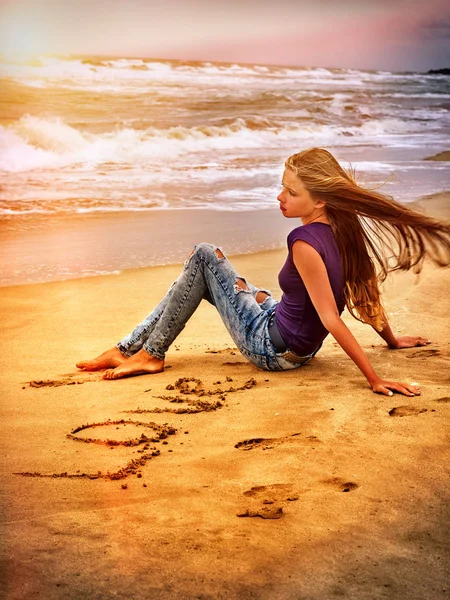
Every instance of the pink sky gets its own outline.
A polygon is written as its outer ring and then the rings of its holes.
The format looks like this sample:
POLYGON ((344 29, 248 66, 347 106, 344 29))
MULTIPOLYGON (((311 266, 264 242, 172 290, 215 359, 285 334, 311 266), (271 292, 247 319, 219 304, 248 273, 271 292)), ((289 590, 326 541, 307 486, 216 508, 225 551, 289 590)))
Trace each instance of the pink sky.
POLYGON ((450 66, 450 3, 442 0, 380 0, 376 1, 284 0, 82 0, 71 2, 60 0, 0 0, 0 52, 6 56, 37 55, 45 53, 176 58, 191 60, 213 60, 309 66, 398 70, 423 70, 450 66))

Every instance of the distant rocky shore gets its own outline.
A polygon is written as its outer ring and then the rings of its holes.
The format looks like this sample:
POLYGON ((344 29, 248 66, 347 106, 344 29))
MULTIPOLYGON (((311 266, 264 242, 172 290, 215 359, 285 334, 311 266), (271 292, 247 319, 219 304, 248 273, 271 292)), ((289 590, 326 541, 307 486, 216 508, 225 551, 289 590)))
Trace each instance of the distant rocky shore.
POLYGON ((450 68, 443 68, 441 69, 431 70, 427 71, 427 74, 435 74, 450 75, 450 68))

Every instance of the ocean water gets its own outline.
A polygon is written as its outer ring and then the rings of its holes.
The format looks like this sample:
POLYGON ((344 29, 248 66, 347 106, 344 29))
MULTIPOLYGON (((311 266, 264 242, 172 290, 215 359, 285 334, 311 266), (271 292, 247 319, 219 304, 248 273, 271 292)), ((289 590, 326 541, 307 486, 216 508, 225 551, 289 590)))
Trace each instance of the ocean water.
MULTIPOLYGON (((383 190, 405 203, 424 195, 450 189, 448 162, 426 162, 422 159, 450 147, 450 80, 446 76, 338 69, 304 68, 141 59, 69 57, 41 58, 28 63, 0 65, 0 226, 9 231, 43 228, 47 222, 79 216, 180 211, 208 211, 244 213, 275 209, 284 160, 294 152, 316 145, 331 150, 345 167, 349 163, 356 169, 358 181, 370 187, 384 183, 383 190)), ((105 272, 121 269, 121 264, 110 264, 105 272)), ((149 257, 149 264, 157 264, 162 259, 149 257)), ((81 267, 69 276, 85 274, 81 267)), ((237 241, 230 251, 240 249, 237 241)), ((96 268, 89 263, 89 275, 96 268)))

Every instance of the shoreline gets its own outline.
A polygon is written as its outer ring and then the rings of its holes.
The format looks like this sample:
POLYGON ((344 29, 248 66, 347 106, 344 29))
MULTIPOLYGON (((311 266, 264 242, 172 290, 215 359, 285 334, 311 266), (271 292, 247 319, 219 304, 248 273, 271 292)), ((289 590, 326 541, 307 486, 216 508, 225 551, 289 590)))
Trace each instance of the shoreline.
POLYGON ((36 223, 33 228, 20 231, 4 231, 0 248, 1 263, 8 266, 8 271, 0 275, 0 287, 75 279, 89 275, 94 276, 133 269, 182 263, 195 243, 208 241, 223 247, 228 255, 246 254, 282 247, 292 226, 280 213, 278 208, 257 211, 224 212, 201 210, 190 211, 182 210, 160 211, 141 213, 122 213, 105 216, 66 218, 58 218, 49 222, 45 220, 36 223), (250 229, 253 235, 248 235, 250 229))
MULTIPOLYGON (((211 242, 223 248, 225 255, 234 256, 251 254, 284 248, 287 235, 297 224, 286 218, 275 208, 258 211, 222 212, 199 209, 194 211, 178 210, 137 213, 116 213, 105 215, 80 215, 48 219, 26 220, 26 226, 18 230, 3 226, 0 256, 4 271, 0 276, 0 288, 121 274, 130 270, 182 264, 194 244, 203 241, 211 242)), ((444 219, 450 218, 450 191, 425 196, 409 204, 413 208, 444 219)))

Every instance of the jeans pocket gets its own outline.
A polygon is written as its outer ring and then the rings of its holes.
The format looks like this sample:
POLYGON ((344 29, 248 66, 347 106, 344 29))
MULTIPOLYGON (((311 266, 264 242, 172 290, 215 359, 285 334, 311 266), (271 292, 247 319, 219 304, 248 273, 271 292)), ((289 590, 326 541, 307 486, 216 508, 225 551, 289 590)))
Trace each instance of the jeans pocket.
POLYGON ((296 360, 289 360, 291 353, 289 350, 283 352, 279 352, 274 345, 269 335, 266 343, 268 356, 267 358, 268 370, 275 371, 281 371, 295 369, 304 365, 312 359, 313 355, 306 355, 303 357, 296 357, 296 360), (297 359, 302 358, 302 361, 297 359))
POLYGON ((245 348, 241 347, 239 350, 243 356, 253 364, 260 369, 265 370, 270 370, 268 364, 266 356, 253 353, 245 348))
POLYGON ((304 363, 295 362, 295 363, 290 361, 283 357, 284 353, 278 353, 275 357, 276 364, 278 365, 278 370, 283 370, 281 371, 295 369, 300 367, 304 363))

